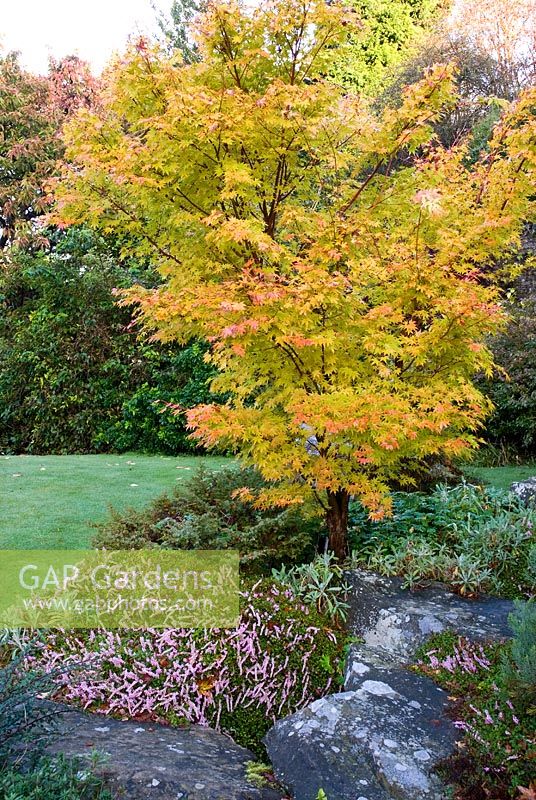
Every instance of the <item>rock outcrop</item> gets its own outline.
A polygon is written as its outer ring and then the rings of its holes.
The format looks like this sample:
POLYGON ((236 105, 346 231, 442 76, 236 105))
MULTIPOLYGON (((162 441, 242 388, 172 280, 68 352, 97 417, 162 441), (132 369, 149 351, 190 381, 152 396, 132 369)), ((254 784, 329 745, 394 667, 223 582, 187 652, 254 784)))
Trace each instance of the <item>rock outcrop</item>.
POLYGON ((515 494, 527 505, 534 504, 536 496, 536 477, 531 477, 522 481, 516 482, 511 485, 510 490, 515 494))
POLYGON ((449 796, 435 769, 438 762, 450 755, 455 747, 457 732, 447 714, 448 698, 432 681, 410 671, 407 666, 418 646, 432 633, 452 629, 473 639, 501 638, 509 634, 508 615, 512 608, 511 602, 487 598, 472 602, 454 595, 439 585, 418 593, 401 590, 401 580, 384 578, 364 571, 355 571, 346 576, 352 587, 350 620, 353 633, 361 638, 361 643, 352 645, 347 662, 344 691, 318 700, 301 711, 279 722, 268 732, 265 741, 277 777, 290 788, 296 800, 314 800, 321 787, 330 800, 442 800, 449 796))
POLYGON ((346 579, 351 587, 349 598, 351 606, 349 618, 352 633, 362 638, 365 645, 402 663, 411 659, 416 650, 432 633, 453 630, 476 640, 504 638, 510 635, 508 616, 514 608, 510 601, 489 597, 477 599, 466 599, 450 592, 441 584, 435 584, 428 588, 412 592, 402 589, 402 580, 398 578, 387 578, 361 569, 347 573, 346 579))

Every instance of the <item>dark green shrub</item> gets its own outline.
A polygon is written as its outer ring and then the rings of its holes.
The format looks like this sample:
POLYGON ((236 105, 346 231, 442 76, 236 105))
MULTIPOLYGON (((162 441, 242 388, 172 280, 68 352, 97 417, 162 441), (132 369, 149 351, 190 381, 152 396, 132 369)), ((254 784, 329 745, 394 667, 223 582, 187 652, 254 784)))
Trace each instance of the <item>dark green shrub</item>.
POLYGON ((533 705, 533 712, 536 713, 536 601, 533 597, 529 602, 517 602, 515 611, 510 617, 510 624, 514 633, 514 637, 510 652, 504 655, 501 678, 503 683, 512 691, 517 694, 521 702, 529 707, 533 705))
POLYGON ((203 360, 208 347, 200 342, 195 342, 181 349, 175 346, 140 346, 140 358, 143 362, 145 380, 123 403, 117 419, 111 424, 102 427, 95 437, 96 443, 108 449, 119 452, 130 451, 171 454, 197 452, 201 449, 189 436, 183 415, 173 413, 172 406, 188 409, 214 400, 214 396, 210 391, 210 383, 215 370, 203 360))
POLYGON ((482 110, 483 116, 477 117, 476 121, 471 130, 471 134, 468 146, 467 161, 471 164, 476 163, 483 153, 489 149, 489 141, 492 135, 494 126, 500 118, 501 114, 501 104, 490 97, 487 101, 488 107, 482 110))
POLYGON ((176 416, 165 407, 167 402, 186 408, 214 399, 208 389, 213 370, 204 362, 205 346, 195 342, 186 347, 148 343, 132 323, 130 311, 117 305, 113 289, 129 286, 136 280, 151 284, 155 279, 150 270, 121 262, 109 244, 85 229, 72 228, 66 234, 52 233, 51 252, 11 252, 0 261, 0 452, 65 453, 135 450, 168 453, 192 452, 196 447, 187 435, 184 416, 176 416))
POLYGON ((9 452, 82 452, 94 450, 94 433, 104 421, 118 415, 124 397, 131 392, 139 379, 136 333, 128 330, 129 314, 115 306, 112 288, 130 282, 129 273, 117 266, 101 245, 84 231, 74 231, 58 243, 50 254, 13 253, 0 269, 0 449, 9 452))
POLYGON ((29 652, 25 652, 18 655, 0 669, 0 765, 15 755, 20 756, 27 747, 35 748, 40 740, 47 737, 61 710, 36 699, 52 692, 56 679, 64 675, 66 670, 60 670, 56 667, 48 674, 42 674, 23 668, 29 652))
POLYGON ((502 371, 496 373, 493 379, 481 380, 480 384, 482 389, 494 403, 495 409, 486 426, 486 438, 494 447, 512 454, 517 453, 526 458, 532 457, 536 452, 536 300, 528 299, 511 307, 512 319, 506 331, 492 340, 490 344, 494 355, 495 361, 502 371))
POLYGON ((240 551, 243 568, 254 572, 268 572, 271 568, 285 563, 311 559, 321 530, 320 519, 305 516, 298 508, 267 510, 258 510, 252 503, 233 495, 244 487, 255 489, 262 485, 262 478, 254 470, 241 470, 236 467, 227 467, 217 471, 208 471, 202 466, 188 482, 177 487, 172 495, 162 495, 141 511, 112 512, 110 519, 99 526, 93 546, 111 549, 139 549, 150 546, 161 546, 172 549, 236 549, 240 551))
POLYGON ((95 776, 87 766, 76 760, 69 760, 62 756, 52 758, 42 756, 31 769, 19 770, 13 768, 0 770, 0 800, 112 800, 112 796, 100 778, 95 776))

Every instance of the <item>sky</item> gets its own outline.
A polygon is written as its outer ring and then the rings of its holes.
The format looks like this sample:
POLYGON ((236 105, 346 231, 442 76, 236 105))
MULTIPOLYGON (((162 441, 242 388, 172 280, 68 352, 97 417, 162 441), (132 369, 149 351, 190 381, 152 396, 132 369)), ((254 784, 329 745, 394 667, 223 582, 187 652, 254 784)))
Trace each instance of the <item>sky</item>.
MULTIPOLYGON (((147 33, 156 30, 155 13, 151 6, 151 0, 0 0, 0 51, 19 50, 25 67, 35 72, 46 73, 49 56, 60 57, 70 54, 75 54, 90 62, 94 71, 97 75, 114 52, 123 48, 129 35, 133 33, 147 33)), ((156 6, 167 11, 171 4, 171 0, 157 0, 156 6)))

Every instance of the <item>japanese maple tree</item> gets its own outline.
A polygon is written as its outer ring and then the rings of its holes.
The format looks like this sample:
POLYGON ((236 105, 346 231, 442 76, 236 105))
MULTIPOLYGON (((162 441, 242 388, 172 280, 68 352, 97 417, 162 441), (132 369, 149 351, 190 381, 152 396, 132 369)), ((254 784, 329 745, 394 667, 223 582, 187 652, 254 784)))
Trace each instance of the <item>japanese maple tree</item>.
POLYGON ((155 261, 166 282, 156 291, 134 286, 124 301, 137 304, 144 323, 161 340, 203 338, 211 342, 210 360, 220 369, 213 388, 229 397, 227 403, 200 406, 187 414, 193 434, 203 445, 229 447, 273 483, 255 499, 260 504, 293 504, 315 499, 326 512, 331 548, 339 557, 345 553, 349 497, 356 496, 378 517, 389 510, 388 485, 405 461, 439 453, 458 455, 472 446, 490 404, 472 383, 473 374, 491 369, 491 356, 482 341, 502 323, 497 291, 481 278, 481 268, 516 244, 527 208, 535 161, 534 120, 535 93, 526 95, 503 115, 486 158, 469 170, 463 145, 447 151, 434 142, 431 125, 454 98, 451 68, 437 65, 422 82, 406 89, 402 106, 376 117, 361 100, 324 80, 333 46, 346 39, 356 16, 337 5, 299 0, 278 0, 248 12, 233 3, 211 6, 201 21, 198 40, 202 61, 186 66, 140 42, 110 70, 99 110, 81 110, 66 131, 71 166, 59 188, 59 215, 64 223, 82 221, 124 236, 126 251, 155 261))

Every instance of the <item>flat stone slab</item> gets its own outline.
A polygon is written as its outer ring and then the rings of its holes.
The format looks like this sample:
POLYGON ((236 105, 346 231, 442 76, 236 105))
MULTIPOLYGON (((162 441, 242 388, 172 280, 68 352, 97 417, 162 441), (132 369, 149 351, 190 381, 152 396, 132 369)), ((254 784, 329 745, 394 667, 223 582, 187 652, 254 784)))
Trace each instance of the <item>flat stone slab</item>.
POLYGON ((282 800, 282 792, 271 788, 258 788, 246 777, 246 763, 255 760, 255 756, 248 750, 237 745, 231 738, 205 727, 194 725, 183 728, 174 728, 152 723, 125 722, 103 716, 67 710, 59 719, 59 729, 46 748, 48 753, 89 759, 96 750, 105 759, 97 771, 106 777, 117 797, 132 800, 282 800))
POLYGON ((413 592, 401 588, 403 580, 396 578, 388 578, 362 570, 354 570, 345 574, 346 581, 351 585, 349 621, 352 632, 361 637, 367 647, 387 654, 393 659, 401 663, 409 661, 417 649, 431 634, 450 629, 474 640, 499 639, 512 636, 507 617, 514 609, 511 601, 488 597, 476 599, 467 599, 451 593, 442 584, 435 584, 428 588, 413 592))

